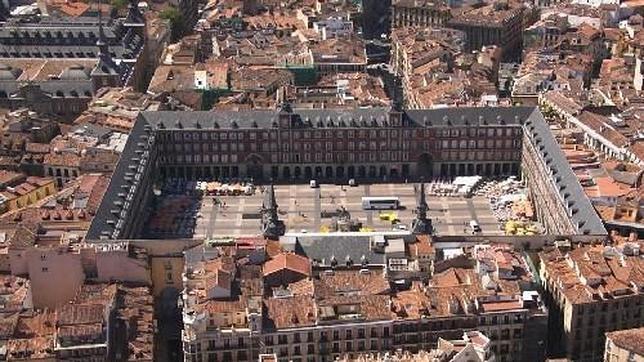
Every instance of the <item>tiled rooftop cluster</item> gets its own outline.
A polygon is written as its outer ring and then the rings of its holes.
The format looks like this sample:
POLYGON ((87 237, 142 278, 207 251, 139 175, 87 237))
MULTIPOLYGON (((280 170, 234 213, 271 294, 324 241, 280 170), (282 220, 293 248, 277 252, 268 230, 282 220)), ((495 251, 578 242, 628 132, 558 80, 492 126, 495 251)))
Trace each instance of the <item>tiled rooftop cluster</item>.
POLYGON ((0 31, 0 55, 3 59, 0 65, 0 105, 7 108, 29 107, 42 113, 57 114, 69 121, 82 112, 88 103, 101 86, 119 86, 133 84, 138 80, 144 44, 143 34, 138 29, 145 25, 141 14, 134 9, 131 14, 138 14, 138 18, 134 20, 131 16, 113 21, 99 21, 95 18, 76 18, 60 19, 49 17, 25 20, 11 19, 0 31))
MULTIPOLYGON (((431 352, 446 361, 464 348, 480 349, 485 361, 489 352, 489 346, 511 337, 499 334, 493 321, 491 330, 483 319, 512 314, 513 323, 521 325, 527 316, 546 315, 536 288, 536 280, 522 254, 507 245, 481 245, 467 251, 465 256, 470 259, 469 267, 448 267, 430 277, 428 281, 394 286, 396 271, 387 261, 395 257, 387 251, 395 239, 383 240, 383 246, 372 240, 372 251, 358 251, 363 257, 354 257, 352 246, 361 241, 332 235, 309 238, 297 235, 298 253, 292 252, 292 237, 286 236, 279 243, 282 249, 272 247, 254 251, 260 255, 249 257, 234 244, 199 246, 196 254, 187 252, 183 294, 184 332, 184 350, 193 352, 188 359, 201 353, 193 348, 197 342, 219 346, 221 340, 208 332, 231 333, 243 339, 254 333, 262 340, 272 340, 273 336, 291 331, 321 331, 329 334, 341 325, 356 327, 372 323, 388 326, 394 334, 393 345, 404 344, 404 324, 470 318, 490 339, 479 332, 467 332, 464 342, 437 340, 440 351, 431 352), (387 260, 378 256, 380 246, 387 260), (343 251, 349 252, 345 258, 343 251)), ((403 258, 413 262, 416 244, 427 243, 428 259, 434 260, 430 239, 421 236, 405 243, 403 258)), ((240 348, 232 346, 214 347, 212 351, 240 348)), ((381 349, 372 347, 365 349, 377 353, 381 349)), ((493 349, 504 355, 509 351, 493 349)), ((515 331, 514 338, 519 338, 520 332, 515 331)), ((316 352, 309 350, 307 354, 313 356, 316 352)), ((278 243, 269 239, 268 244, 278 243)))
MULTIPOLYGON (((4 184, 4 191, 0 192, 0 210, 4 212, 17 209, 26 206, 54 193, 55 189, 54 184, 54 180, 51 178, 43 178, 35 176, 30 176, 23 181, 25 182, 4 184)), ((14 173, 17 177, 24 176, 24 175, 18 173, 14 173)), ((1 172, 5 175, 6 175, 6 172, 1 172)))
POLYGON ((153 111, 163 109, 162 103, 151 96, 147 94, 141 94, 128 87, 123 89, 113 88, 105 88, 100 90, 88 105, 88 109, 81 114, 73 123, 79 125, 92 124, 106 128, 116 132, 120 132, 127 133, 132 127, 139 111, 153 111))
POLYGON ((329 74, 321 78, 316 86, 289 86, 285 88, 285 98, 289 100, 295 107, 304 109, 311 108, 384 107, 390 105, 390 100, 384 89, 384 85, 382 79, 363 73, 344 73, 340 74, 329 74))
MULTIPOLYGON (((552 334, 559 340, 551 348, 556 353, 572 359, 587 358, 594 356, 609 355, 616 352, 615 346, 610 343, 612 332, 640 327, 642 323, 642 312, 641 308, 644 283, 644 269, 640 252, 643 243, 635 241, 628 241, 612 245, 573 245, 563 242, 539 252, 540 278, 544 289, 553 299, 550 308, 551 313, 560 313, 564 319, 563 327, 552 334), (565 343, 570 347, 563 349, 560 343, 565 343)), ((606 360, 622 360, 613 357, 606 360)))
POLYGON ((38 114, 27 109, 23 108, 3 114, 1 126, 3 131, 0 137, 2 156, 2 163, 3 169, 18 171, 18 169, 28 169, 32 165, 37 165, 43 162, 44 154, 48 153, 50 148, 48 143, 54 137, 60 133, 60 124, 57 118, 38 114))
POLYGON ((603 246, 593 246, 577 248, 565 253, 558 248, 543 251, 540 255, 543 267, 550 283, 572 304, 584 304, 599 300, 612 300, 640 294, 644 289, 644 266, 639 255, 641 243, 632 242, 619 247, 603 246))
POLYGON ((394 29, 392 33, 392 63, 394 72, 402 77, 407 106, 411 108, 432 108, 442 106, 497 105, 496 81, 501 54, 500 48, 492 46, 482 48, 478 54, 465 53, 466 33, 462 31, 448 28, 429 28, 403 27, 394 29))
POLYGON ((494 26, 502 27, 516 17, 520 15, 523 9, 511 1, 505 2, 498 1, 498 2, 483 3, 482 5, 476 5, 469 7, 464 7, 461 9, 453 10, 453 19, 450 21, 455 23, 464 22, 470 23, 475 22, 482 24, 490 24, 494 26))
MULTIPOLYGON (((44 188, 34 190, 29 196, 34 198, 34 203, 10 210, 1 217, 0 221, 7 245, 27 245, 31 246, 53 242, 58 243, 71 233, 75 233, 76 238, 83 235, 88 228, 92 219, 96 212, 109 182, 109 177, 99 174, 87 174, 81 176, 59 191, 46 194, 44 188), (39 192, 41 198, 37 198, 39 192)), ((52 181, 51 189, 55 189, 52 181)))
POLYGON ((43 165, 45 174, 58 180, 58 185, 62 186, 71 179, 83 173, 92 172, 107 172, 112 171, 127 141, 127 134, 116 132, 104 127, 89 123, 85 123, 74 127, 67 134, 56 136, 50 143, 50 152, 44 156, 43 165))
POLYGON ((581 95, 590 77, 593 57, 589 55, 581 54, 567 54, 563 52, 538 49, 527 54, 519 69, 512 91, 513 97, 518 99, 522 97, 534 97, 543 92, 552 89, 556 90, 561 89, 571 93, 581 95))
MULTIPOLYGON (((82 353, 86 358, 99 357, 121 356, 120 359, 131 361, 153 361, 154 316, 152 308, 153 302, 147 288, 131 287, 114 284, 85 284, 79 291, 77 297, 68 304, 52 310, 34 310, 25 302, 17 310, 11 302, 3 305, 3 328, 2 339, 6 348, 4 358, 8 360, 35 359, 51 358, 56 359, 67 359, 82 353), (119 344, 121 339, 107 339, 115 333, 121 336, 123 344, 119 344)), ((4 278, 7 293, 17 282, 23 289, 29 287, 26 281, 12 281, 9 276, 4 278)), ((18 299, 21 294, 21 289, 14 289, 13 299, 18 299)))
POLYGON ((629 329, 607 333, 607 344, 605 356, 605 360, 610 361, 614 359, 619 361, 619 358, 637 358, 635 357, 644 358, 644 350, 643 346, 644 340, 644 327, 629 329), (624 351, 625 353, 620 353, 620 350, 624 351))
MULTIPOLYGON (((364 72, 367 64, 366 45, 360 37, 356 36, 353 18, 361 9, 351 2, 315 2, 275 6, 265 2, 261 4, 243 4, 238 1, 224 1, 207 8, 196 28, 202 39, 195 40, 194 36, 185 37, 175 44, 168 46, 162 56, 163 64, 157 69, 148 90, 157 95, 168 95, 195 110, 215 108, 220 109, 275 108, 277 98, 284 99, 286 92, 293 103, 310 103, 310 95, 287 90, 288 86, 309 87, 316 93, 319 78, 327 74, 364 72), (215 103, 202 95, 202 90, 218 92, 225 96, 215 103)), ((359 93, 363 84, 349 81, 345 86, 347 93, 359 93)), ((348 108, 354 106, 354 102, 336 101, 335 107, 348 108)), ((371 83, 377 92, 385 92, 382 85, 371 83)), ((340 98, 344 96, 344 91, 337 90, 335 97, 340 98)), ((370 105, 368 100, 361 103, 370 105)))
MULTIPOLYGON (((0 360, 155 360, 153 294, 163 307, 175 306, 180 288, 184 361, 251 361, 305 360, 309 357, 353 361, 537 361, 545 355, 593 362, 605 353, 610 362, 642 355, 642 294, 644 287, 643 245, 644 89, 644 21, 642 0, 487 1, 437 0, 233 0, 89 3, 73 0, 45 0, 0 11, 0 270, 0 299, 0 360), (278 208, 262 206, 263 237, 191 239, 153 242, 141 238, 160 181, 165 179, 248 178, 265 182, 269 180, 290 182, 324 175, 328 181, 374 181, 376 174, 393 180, 480 175, 516 174, 523 185, 544 235, 492 238, 473 235, 458 240, 409 232, 291 233, 281 236, 278 208), (167 16, 179 11, 182 28, 167 16)), ((162 204, 156 225, 181 217, 188 194, 162 204)))

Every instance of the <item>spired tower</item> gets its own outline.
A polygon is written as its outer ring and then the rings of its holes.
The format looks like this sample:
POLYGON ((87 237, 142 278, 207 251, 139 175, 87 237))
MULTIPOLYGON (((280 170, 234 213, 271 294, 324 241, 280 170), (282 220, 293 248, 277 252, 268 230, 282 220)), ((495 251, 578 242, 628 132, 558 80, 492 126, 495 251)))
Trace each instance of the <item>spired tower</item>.
POLYGON ((128 12, 124 21, 123 25, 128 29, 132 28, 136 28, 140 29, 139 32, 142 36, 144 31, 145 25, 145 19, 139 10, 138 5, 136 0, 129 0, 128 7, 128 12))
POLYGON ((278 213, 278 206, 275 197, 274 188, 272 184, 266 188, 261 210, 262 222, 262 232, 264 237, 275 240, 285 233, 285 226, 283 221, 279 220, 278 213))
POLYGON ((94 92, 103 87, 118 87, 122 86, 122 68, 112 58, 109 50, 109 46, 104 32, 101 11, 99 11, 99 21, 98 38, 96 44, 98 51, 98 62, 91 72, 91 76, 93 84, 94 92))
POLYGON ((431 234, 433 230, 431 219, 427 217, 428 206, 426 201, 425 190, 425 186, 423 181, 416 188, 415 186, 417 204, 416 209, 416 216, 411 224, 411 230, 413 234, 431 234))

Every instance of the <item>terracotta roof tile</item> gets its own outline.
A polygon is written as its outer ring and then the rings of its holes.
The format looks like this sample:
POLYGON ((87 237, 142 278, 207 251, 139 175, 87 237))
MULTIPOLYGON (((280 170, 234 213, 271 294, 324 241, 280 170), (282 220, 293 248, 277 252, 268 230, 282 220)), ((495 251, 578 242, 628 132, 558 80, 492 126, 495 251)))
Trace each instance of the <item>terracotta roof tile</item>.
POLYGON ((634 353, 640 357, 640 358, 644 357, 644 327, 637 328, 617 331, 611 332, 606 333, 606 337, 612 341, 616 345, 621 348, 634 353))
POLYGON ((317 316, 315 303, 312 297, 308 296, 295 296, 288 298, 280 298, 268 299, 264 301, 267 309, 267 319, 273 324, 275 328, 284 328, 308 326, 315 325, 317 316))
POLYGON ((285 269, 297 272, 304 275, 310 276, 311 272, 311 264, 309 258, 292 253, 280 253, 264 264, 264 276, 269 275, 280 270, 285 269))

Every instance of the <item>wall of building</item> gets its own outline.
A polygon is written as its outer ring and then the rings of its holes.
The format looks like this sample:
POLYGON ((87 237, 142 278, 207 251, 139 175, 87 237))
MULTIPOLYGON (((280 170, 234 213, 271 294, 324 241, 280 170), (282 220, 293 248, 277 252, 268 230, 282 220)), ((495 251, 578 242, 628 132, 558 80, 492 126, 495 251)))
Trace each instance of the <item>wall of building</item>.
POLYGON ((33 248, 25 252, 25 256, 28 266, 28 273, 31 284, 34 308, 53 308, 67 303, 75 297, 79 289, 83 285, 85 278, 81 261, 81 257, 79 253, 62 249, 37 249, 33 248))
MULTIPOLYGON (((215 330, 198 334, 195 340, 184 343, 185 360, 191 362, 201 360, 206 361, 216 357, 219 360, 236 362, 245 360, 251 353, 274 353, 282 359, 312 358, 319 361, 332 361, 344 354, 361 353, 375 353, 397 349, 413 352, 434 348, 439 338, 460 338, 464 331, 476 328, 480 330, 487 336, 492 336, 490 349, 497 357, 497 361, 520 361, 525 339, 524 333, 527 314, 526 309, 508 312, 479 315, 456 315, 438 318, 425 318, 413 320, 355 321, 351 323, 336 323, 329 321, 317 326, 265 331, 258 335, 250 337, 247 329, 234 330, 225 334, 215 330)), ((534 338, 543 339, 544 335, 539 335, 534 338)), ((529 342, 538 343, 534 340, 529 342)))
POLYGON ((181 290, 183 289, 182 274, 184 270, 184 260, 183 251, 200 244, 200 240, 163 240, 163 243, 158 240, 132 240, 131 244, 145 249, 148 254, 150 262, 150 273, 153 295, 160 296, 166 288, 181 290))
POLYGON ((10 211, 20 209, 24 207, 34 203, 56 192, 56 187, 52 179, 51 182, 39 187, 37 187, 31 191, 23 195, 16 195, 16 197, 12 199, 7 200, 6 205, 6 211, 10 211))
POLYGON ((118 251, 100 252, 96 254, 97 277, 96 280, 101 282, 118 281, 128 282, 140 284, 151 285, 151 280, 150 269, 146 260, 141 260, 129 257, 127 250, 118 251))
POLYGON ((184 344, 185 360, 191 362, 201 360, 206 361, 216 356, 216 361, 229 361, 233 362, 244 361, 252 354, 254 358, 260 353, 275 353, 279 358, 291 359, 312 357, 319 361, 333 361, 344 353, 367 352, 375 352, 393 349, 393 321, 358 322, 344 325, 326 325, 268 332, 257 335, 250 336, 247 329, 234 330, 232 334, 226 334, 227 338, 222 338, 221 334, 215 331, 201 334, 196 341, 184 344), (196 351, 199 344, 201 353, 196 351))
POLYGON ((543 266, 539 271, 543 288, 546 293, 546 299, 549 310, 550 320, 549 334, 553 334, 555 338, 550 340, 548 348, 550 355, 554 357, 567 357, 574 361, 589 362, 601 361, 604 355, 605 339, 605 332, 638 327, 644 324, 644 314, 641 306, 644 301, 644 296, 640 294, 635 294, 617 297, 610 299, 598 299, 589 303, 572 303, 560 290, 556 277, 549 275, 543 266))
POLYGON ((615 344, 610 339, 606 339, 605 349, 604 362, 629 362, 644 360, 644 356, 638 354, 622 348, 615 344))
MULTIPOLYGON (((510 244, 519 249, 539 250, 547 245, 551 245, 556 241, 562 239, 562 236, 553 234, 547 234, 545 235, 524 236, 510 235, 488 235, 440 236, 434 236, 432 244, 436 249, 440 249, 468 247, 484 243, 493 243, 510 244)), ((602 241, 603 237, 587 235, 565 235, 565 239, 569 240, 572 242, 589 243, 602 241)))
POLYGON ((385 127, 367 130, 358 128, 267 130, 215 130, 201 131, 199 135, 182 131, 161 132, 157 138, 161 176, 194 179, 203 179, 223 177, 252 177, 256 179, 290 180, 295 179, 364 179, 397 180, 422 176, 428 178, 434 175, 517 174, 521 155, 521 128, 517 126, 502 126, 473 125, 459 127, 405 128, 385 127))
POLYGON ((78 177, 79 175, 79 168, 71 166, 51 165, 44 165, 45 169, 46 176, 53 177, 56 179, 57 186, 62 187, 68 182, 78 177))
POLYGON ((10 269, 12 275, 25 276, 28 274, 28 267, 26 254, 27 248, 21 248, 11 247, 8 252, 9 261, 10 269))
POLYGON ((78 116, 83 111, 87 109, 87 105, 92 98, 82 95, 78 97, 56 97, 47 95, 41 91, 39 86, 35 85, 28 89, 24 87, 20 91, 18 97, 4 98, 0 97, 0 107, 12 110, 23 108, 29 108, 39 113, 48 114, 55 114, 70 122, 78 116))
POLYGON ((451 17, 449 9, 450 8, 438 6, 435 9, 430 6, 426 6, 410 7, 399 4, 393 4, 391 8, 391 27, 417 26, 421 27, 436 26, 443 26, 451 17))

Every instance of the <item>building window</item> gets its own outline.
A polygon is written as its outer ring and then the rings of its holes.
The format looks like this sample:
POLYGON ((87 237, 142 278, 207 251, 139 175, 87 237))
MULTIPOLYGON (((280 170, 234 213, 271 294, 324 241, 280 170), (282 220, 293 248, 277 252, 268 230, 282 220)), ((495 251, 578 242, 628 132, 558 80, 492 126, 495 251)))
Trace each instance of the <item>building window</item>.
POLYGON ((41 271, 44 273, 48 272, 48 267, 42 267, 41 271))

